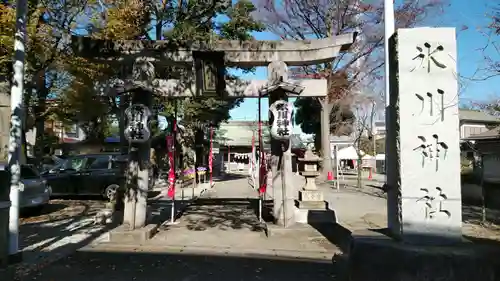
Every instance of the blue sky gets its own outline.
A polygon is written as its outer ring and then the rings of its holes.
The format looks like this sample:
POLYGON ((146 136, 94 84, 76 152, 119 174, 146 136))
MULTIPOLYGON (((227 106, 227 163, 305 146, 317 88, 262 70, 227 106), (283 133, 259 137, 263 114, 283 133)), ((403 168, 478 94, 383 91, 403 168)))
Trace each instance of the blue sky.
MULTIPOLYGON (((462 0, 450 0, 450 6, 446 6, 442 14, 433 19, 430 19, 426 26, 448 27, 456 27, 457 31, 458 57, 458 66, 460 75, 465 78, 462 79, 463 86, 461 93, 460 100, 462 104, 468 104, 472 102, 482 101, 486 101, 500 94, 500 92, 495 85, 500 85, 500 77, 490 79, 486 81, 473 81, 467 78, 473 77, 476 70, 484 65, 483 57, 484 53, 478 49, 485 46, 487 42, 487 38, 481 33, 485 31, 484 27, 488 25, 489 21, 487 14, 491 11, 491 7, 496 4, 495 1, 479 0, 472 1, 462 0), (465 30, 462 30, 464 26, 469 28, 465 30)), ((231 110, 231 120, 257 120, 257 99, 246 99, 239 107, 231 110)), ((259 68, 254 75, 242 75, 247 79, 266 79, 266 73, 265 68, 259 68)), ((265 32, 255 34, 256 39, 261 40, 268 40, 277 39, 271 33, 265 32)), ((268 108, 267 99, 263 99, 262 104, 262 119, 267 121, 267 114, 268 108)), ((489 50, 485 52, 494 57, 496 52, 489 50)), ((295 132, 301 132, 297 125, 294 129, 295 132)), ((496 58, 500 60, 497 53, 496 58)))

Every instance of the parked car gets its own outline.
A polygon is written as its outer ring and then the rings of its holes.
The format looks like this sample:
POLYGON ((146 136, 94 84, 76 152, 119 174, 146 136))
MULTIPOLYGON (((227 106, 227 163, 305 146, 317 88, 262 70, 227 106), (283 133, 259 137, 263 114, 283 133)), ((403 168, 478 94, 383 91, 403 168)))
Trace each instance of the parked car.
MULTIPOLYGON (((32 165, 21 165, 20 186, 19 185, 20 193, 20 203, 19 207, 22 209, 40 209, 49 202, 51 194, 51 187, 47 183, 47 182, 38 172, 32 165)), ((8 172, 8 165, 5 163, 0 163, 0 170, 8 172)))
POLYGON ((65 159, 60 163, 42 172, 42 177, 44 177, 52 188, 52 194, 56 196, 65 195, 101 195, 108 198, 118 190, 124 183, 124 178, 119 167, 118 160, 121 155, 109 154, 90 154, 88 155, 82 155, 72 156, 65 159))
POLYGON ((52 189, 53 195, 100 195, 109 200, 119 189, 124 187, 126 178, 123 171, 129 155, 122 155, 118 153, 103 153, 101 154, 92 154, 72 156, 65 159, 59 164, 46 171, 42 172, 42 176, 47 180, 52 189))

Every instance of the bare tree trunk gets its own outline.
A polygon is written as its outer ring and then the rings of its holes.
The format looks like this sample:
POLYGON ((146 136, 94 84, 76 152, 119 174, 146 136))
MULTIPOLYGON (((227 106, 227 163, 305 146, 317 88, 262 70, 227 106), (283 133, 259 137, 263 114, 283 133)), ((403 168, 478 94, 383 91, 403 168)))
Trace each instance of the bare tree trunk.
POLYGON ((320 98, 319 101, 321 105, 321 141, 323 162, 322 167, 322 172, 320 178, 326 181, 328 172, 332 172, 333 170, 331 154, 330 141, 330 116, 333 108, 333 104, 329 103, 328 96, 324 98, 320 98))
POLYGON ((357 167, 357 188, 361 188, 362 186, 362 157, 358 152, 357 167))

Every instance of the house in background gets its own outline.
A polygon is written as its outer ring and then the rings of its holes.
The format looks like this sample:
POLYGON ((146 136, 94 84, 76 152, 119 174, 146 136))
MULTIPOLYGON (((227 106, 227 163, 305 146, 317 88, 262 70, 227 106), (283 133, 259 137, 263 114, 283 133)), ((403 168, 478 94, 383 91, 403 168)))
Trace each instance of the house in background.
POLYGON ((472 136, 484 133, 495 127, 500 125, 500 119, 485 112, 481 111, 461 109, 459 111, 460 137, 460 139, 463 140, 467 139, 472 136))
POLYGON ((484 198, 488 207, 493 208, 500 208, 500 126, 496 127, 483 133, 473 135, 465 140, 473 150, 472 173, 466 174, 462 174, 462 198, 473 200, 479 202, 484 198), (482 157, 482 166, 480 161, 482 157), (483 191, 485 192, 483 197, 483 191))
MULTIPOLYGON (((250 158, 252 150, 252 140, 254 137, 255 146, 259 147, 258 136, 258 121, 236 121, 230 120, 227 122, 221 123, 217 132, 217 136, 214 143, 217 143, 219 152, 216 156, 215 162, 224 165, 224 170, 229 171, 234 171, 241 170, 246 171, 250 162, 250 158)), ((292 154, 298 154, 298 150, 304 149, 306 145, 299 134, 292 134, 290 140, 291 138, 292 154)), ((268 152, 270 151, 270 139, 267 121, 263 121, 262 125, 263 143, 264 141, 263 149, 268 152)))
POLYGON ((351 146, 354 144, 354 137, 353 135, 350 135, 346 136, 330 136, 330 147, 333 154, 333 152, 336 146, 338 150, 351 146))
POLYGON ((462 166, 464 166, 466 161, 468 161, 469 170, 470 169, 474 168, 471 166, 474 158, 474 149, 473 145, 475 137, 478 136, 480 139, 483 134, 487 135, 492 133, 490 130, 500 125, 500 119, 496 117, 481 111, 469 110, 464 109, 460 109, 459 114, 460 135, 461 155, 463 161, 462 166))
POLYGON ((475 157, 482 156, 483 160, 484 172, 479 165, 474 165, 474 173, 477 179, 483 176, 486 183, 493 183, 500 184, 500 126, 482 133, 473 135, 466 139, 470 144, 471 149, 473 150, 475 157))
MULTIPOLYGON (((481 111, 463 109, 459 109, 459 128, 461 148, 462 158, 465 159, 474 159, 474 149, 470 141, 473 140, 475 136, 486 136, 494 133, 490 130, 500 125, 500 119, 485 112, 481 111)), ((340 149, 354 145, 354 138, 351 136, 331 136, 330 140, 332 154, 336 145, 340 149)), ((378 142, 383 142, 386 132, 385 121, 374 121, 373 134, 378 142)), ((486 160, 489 161, 497 161, 495 160, 486 160)), ((383 158, 381 154, 380 158, 383 158)))
MULTIPOLYGON (((487 113, 482 111, 463 109, 459 109, 459 117, 460 139, 462 140, 470 137, 471 136, 483 133, 499 125, 500 125, 500 119, 487 113)), ((385 138, 386 130, 385 121, 380 120, 374 122, 373 135, 375 135, 376 139, 380 139, 385 138)))
POLYGON ((77 124, 68 125, 64 126, 62 122, 58 121, 50 120, 45 121, 45 130, 51 132, 60 139, 60 143, 74 143, 82 141, 86 139, 86 135, 82 128, 77 124))
POLYGON ((375 120, 372 134, 374 135, 376 139, 381 139, 385 138, 386 130, 385 121, 378 120, 380 121, 376 121, 375 120))

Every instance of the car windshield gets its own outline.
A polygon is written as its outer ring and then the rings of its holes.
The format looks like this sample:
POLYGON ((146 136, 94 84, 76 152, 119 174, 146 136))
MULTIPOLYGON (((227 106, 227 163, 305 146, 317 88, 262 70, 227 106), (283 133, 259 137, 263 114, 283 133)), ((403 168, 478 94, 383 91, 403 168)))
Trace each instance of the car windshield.
POLYGON ((76 158, 70 158, 65 160, 61 163, 53 167, 53 169, 63 169, 65 170, 70 169, 78 171, 82 169, 84 166, 87 159, 83 157, 80 157, 76 158))

